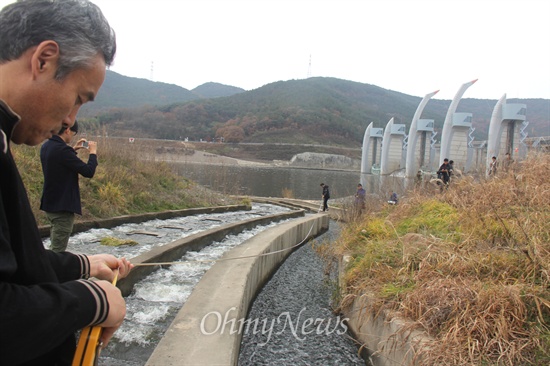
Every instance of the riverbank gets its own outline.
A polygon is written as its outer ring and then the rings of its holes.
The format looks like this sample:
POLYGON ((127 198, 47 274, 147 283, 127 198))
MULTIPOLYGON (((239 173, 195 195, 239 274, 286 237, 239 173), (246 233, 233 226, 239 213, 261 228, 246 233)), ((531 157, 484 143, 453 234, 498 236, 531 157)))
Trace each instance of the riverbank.
POLYGON ((274 167, 301 169, 323 169, 349 171, 360 171, 360 160, 347 157, 343 155, 307 152, 294 155, 288 160, 281 160, 275 159, 267 161, 249 160, 220 155, 196 149, 203 147, 196 144, 180 143, 179 147, 177 142, 175 147, 151 149, 145 156, 146 160, 205 165, 232 166, 255 167, 274 167))
MULTIPOLYGON (((375 315, 388 323, 399 318, 405 320, 391 342, 376 342, 380 348, 400 347, 399 335, 408 335, 410 331, 425 332, 429 337, 412 348, 413 360, 391 360, 397 364, 410 364, 427 366, 446 365, 550 365, 550 333, 547 326, 550 322, 550 232, 550 181, 529 165, 513 166, 491 178, 475 182, 469 176, 458 179, 440 193, 411 192, 396 205, 389 205, 380 200, 368 200, 365 215, 344 227, 338 241, 325 248, 327 254, 348 260, 342 276, 340 307, 343 312, 360 312, 367 323, 375 315)), ((525 161, 536 161, 542 166, 550 166, 550 154, 531 156, 525 161)))

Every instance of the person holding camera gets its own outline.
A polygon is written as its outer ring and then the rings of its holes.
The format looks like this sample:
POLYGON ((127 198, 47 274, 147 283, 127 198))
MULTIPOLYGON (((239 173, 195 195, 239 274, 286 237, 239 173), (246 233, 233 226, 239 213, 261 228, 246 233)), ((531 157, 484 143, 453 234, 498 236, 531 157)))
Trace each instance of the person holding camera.
POLYGON ((50 237, 51 243, 50 250, 57 252, 62 252, 66 250, 74 224, 75 214, 81 215, 81 202, 79 186, 79 175, 89 178, 93 177, 98 164, 97 157, 97 142, 79 139, 73 148, 69 145, 78 132, 78 125, 76 121, 72 127, 62 127, 58 134, 53 136, 42 145, 40 152, 41 163, 44 176, 43 194, 42 195, 40 209, 46 212, 47 217, 51 223, 50 237), (77 156, 77 152, 82 149, 89 149, 88 161, 84 162, 77 156))

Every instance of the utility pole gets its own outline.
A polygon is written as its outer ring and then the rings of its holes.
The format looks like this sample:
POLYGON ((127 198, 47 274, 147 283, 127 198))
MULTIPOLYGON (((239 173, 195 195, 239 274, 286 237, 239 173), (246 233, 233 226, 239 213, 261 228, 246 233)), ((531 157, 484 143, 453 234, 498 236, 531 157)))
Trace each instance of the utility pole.
POLYGON ((310 53, 309 62, 308 70, 307 74, 307 78, 310 78, 311 76, 311 55, 310 53))

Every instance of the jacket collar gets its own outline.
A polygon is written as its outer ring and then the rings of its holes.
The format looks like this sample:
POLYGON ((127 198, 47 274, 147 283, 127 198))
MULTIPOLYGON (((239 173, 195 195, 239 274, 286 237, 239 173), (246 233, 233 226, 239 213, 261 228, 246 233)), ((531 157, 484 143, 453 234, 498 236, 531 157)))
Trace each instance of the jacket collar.
POLYGON ((0 151, 5 154, 7 153, 9 146, 9 142, 14 126, 19 122, 20 118, 4 101, 0 99, 0 151))

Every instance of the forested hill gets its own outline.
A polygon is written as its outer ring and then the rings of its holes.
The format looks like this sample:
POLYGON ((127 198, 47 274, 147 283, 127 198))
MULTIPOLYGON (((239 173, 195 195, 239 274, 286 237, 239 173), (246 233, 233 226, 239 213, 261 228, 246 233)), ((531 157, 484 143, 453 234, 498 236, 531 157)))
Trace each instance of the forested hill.
MULTIPOLYGON (((185 99, 160 107, 147 106, 136 102, 136 108, 114 109, 99 115, 95 122, 107 128, 111 135, 171 139, 210 140, 223 137, 226 142, 283 142, 309 144, 322 144, 360 147, 365 129, 371 121, 377 127, 384 127, 392 116, 399 123, 409 125, 421 98, 381 88, 377 86, 333 78, 315 78, 275 82, 257 89, 214 99, 202 98, 193 92, 185 99)), ((473 113, 473 124, 476 129, 476 139, 483 140, 487 138, 487 131, 491 115, 497 100, 462 99, 456 111, 473 113)), ((527 119, 531 122, 528 131, 530 136, 550 135, 550 100, 533 99, 507 101, 527 104, 527 119)), ((432 99, 425 108, 422 118, 435 120, 436 130, 441 130, 450 101, 432 99)))
POLYGON ((239 93, 244 92, 244 89, 212 82, 206 83, 197 87, 191 91, 176 85, 159 82, 155 82, 145 79, 128 77, 109 70, 107 70, 105 80, 95 101, 84 105, 81 110, 80 117, 89 117, 104 113, 114 108, 131 108, 140 107, 145 105, 154 106, 161 106, 169 104, 185 102, 203 98, 213 98, 233 95, 239 93))
POLYGON ((193 92, 201 97, 206 98, 213 98, 229 96, 240 93, 244 92, 245 90, 241 88, 226 85, 218 83, 211 82, 207 82, 197 87, 192 90, 193 92))

